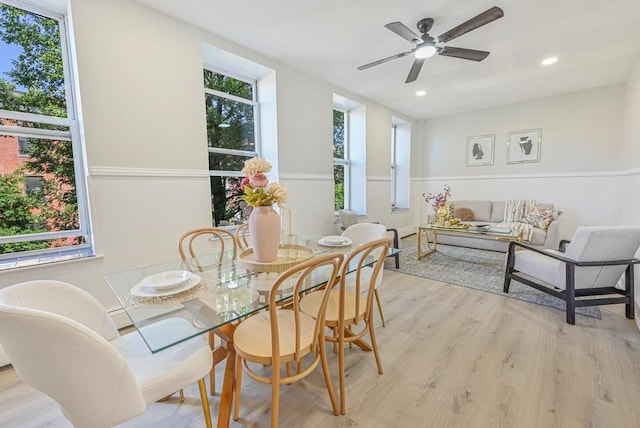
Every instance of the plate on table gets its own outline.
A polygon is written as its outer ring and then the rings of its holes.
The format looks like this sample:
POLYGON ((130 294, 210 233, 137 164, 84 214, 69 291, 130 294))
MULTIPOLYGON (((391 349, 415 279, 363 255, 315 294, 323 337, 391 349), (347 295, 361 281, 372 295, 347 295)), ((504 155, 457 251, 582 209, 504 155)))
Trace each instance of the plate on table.
POLYGON ((189 272, 189 279, 181 285, 167 289, 159 289, 147 286, 143 281, 133 286, 130 292, 133 295, 139 297, 157 297, 168 296, 184 292, 198 285, 201 281, 201 277, 193 273, 189 272))
POLYGON ((171 271, 167 271, 154 274, 146 277, 140 282, 144 287, 151 288, 158 290, 164 290, 178 287, 184 285, 191 279, 192 273, 184 270, 173 270, 171 271))
POLYGON ((352 244, 352 240, 346 237, 342 236, 324 236, 317 241, 319 245, 325 246, 336 247, 348 246, 352 244))

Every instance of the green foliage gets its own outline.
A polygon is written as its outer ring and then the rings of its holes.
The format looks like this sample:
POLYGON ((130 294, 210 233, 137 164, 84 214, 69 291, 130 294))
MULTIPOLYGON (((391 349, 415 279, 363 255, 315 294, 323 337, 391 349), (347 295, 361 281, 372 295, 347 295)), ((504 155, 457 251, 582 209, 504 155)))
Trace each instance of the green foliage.
MULTIPOLYGON (((206 94, 206 103, 207 137, 209 147, 223 148, 247 151, 255 151, 254 113, 253 106, 213 95, 206 94)), ((211 177, 211 189, 214 224, 219 225, 222 220, 226 220, 241 215, 242 205, 235 202, 240 193, 235 179, 224 177, 211 177)), ((204 70, 204 84, 206 88, 212 89, 249 100, 253 100, 253 89, 251 84, 208 70, 204 70)), ((242 169, 245 160, 242 156, 213 153, 209 153, 209 169, 219 171, 238 171, 242 169)))
MULTIPOLYGON (((11 174, 0 176, 0 236, 9 236, 40 232, 45 232, 43 217, 36 214, 40 196, 36 193, 29 195, 25 194, 23 185, 24 179, 21 172, 15 172, 11 174)), ((39 249, 47 247, 47 243, 43 241, 36 242, 22 242, 6 244, 0 244, 0 254, 18 251, 23 251, 39 249)))
MULTIPOLYGON (((4 43, 18 45, 23 50, 12 62, 12 69, 6 73, 10 80, 0 77, 0 108, 8 110, 26 112, 58 117, 67 117, 66 98, 59 26, 58 21, 6 5, 0 5, 0 38, 4 43), (26 92, 16 90, 17 87, 26 88, 26 92)), ((16 176, 4 176, 2 180, 12 193, 8 194, 2 193, 3 203, 22 208, 4 211, 0 221, 0 234, 7 236, 54 230, 78 228, 78 212, 72 142, 32 138, 29 141, 30 149, 30 159, 25 167, 29 174, 42 176, 44 181, 41 195, 26 195, 21 187, 15 182, 16 176), (36 209, 35 197, 40 205, 36 209), (37 217, 30 213, 39 211, 37 217)), ((48 247, 47 241, 20 243, 3 246, 3 252, 20 251, 48 247)), ((36 123, 17 122, 18 126, 32 127, 44 129, 68 129, 64 127, 36 123)), ((24 181, 24 175, 20 175, 20 180, 24 181)))
POLYGON ((335 183, 334 188, 334 209, 337 210, 344 209, 344 184, 342 183, 335 183))

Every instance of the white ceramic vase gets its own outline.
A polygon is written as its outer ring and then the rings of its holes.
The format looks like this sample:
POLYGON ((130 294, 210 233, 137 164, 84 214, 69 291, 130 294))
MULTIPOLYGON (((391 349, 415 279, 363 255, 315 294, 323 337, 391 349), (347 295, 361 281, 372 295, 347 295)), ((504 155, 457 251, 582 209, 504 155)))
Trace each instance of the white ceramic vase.
POLYGON ((252 246, 255 259, 258 262, 271 262, 277 259, 280 236, 280 229, 281 225, 280 216, 271 206, 258 206, 253 208, 248 220, 251 247, 252 246))

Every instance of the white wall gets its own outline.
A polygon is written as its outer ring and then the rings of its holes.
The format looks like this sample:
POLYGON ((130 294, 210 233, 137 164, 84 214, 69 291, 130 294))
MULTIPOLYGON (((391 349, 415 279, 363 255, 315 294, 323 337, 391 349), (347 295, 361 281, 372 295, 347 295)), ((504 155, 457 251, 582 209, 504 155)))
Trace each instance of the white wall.
MULTIPOLYGON (((386 124, 382 126, 372 125, 367 131, 368 145, 386 144, 382 149, 368 148, 373 164, 367 176, 389 176, 389 128, 393 112, 370 101, 208 33, 134 2, 123 0, 71 0, 88 170, 88 184, 95 243, 99 257, 88 260, 21 269, 2 273, 0 287, 27 280, 45 278, 65 280, 76 284, 96 296, 111 310, 120 307, 103 279, 106 274, 178 258, 177 238, 186 229, 211 225, 202 71, 203 63, 203 45, 214 46, 261 64, 276 72, 268 78, 276 89, 277 115, 269 117, 278 124, 269 127, 269 133, 276 134, 279 180, 290 189, 291 205, 295 209, 296 229, 302 233, 333 233, 332 117, 333 93, 340 93, 356 100, 373 113, 369 120, 386 124)), ((386 191, 370 204, 390 207, 390 192, 386 191)))
MULTIPOLYGON (((622 134, 622 146, 620 152, 620 162, 625 175, 618 188, 619 203, 618 220, 621 224, 629 224, 640 225, 640 59, 637 60, 626 84, 625 89, 622 134)), ((636 266, 635 270, 636 286, 636 321, 640 328, 640 279, 640 267, 636 266)), ((635 256, 640 259, 640 250, 635 256)))
MULTIPOLYGON (((421 192, 441 192, 444 183, 452 186, 452 199, 534 199, 553 204, 564 212, 560 224, 561 238, 569 238, 579 224, 611 224, 617 221, 617 197, 616 190, 621 178, 619 152, 622 146, 621 137, 625 85, 614 85, 559 96, 428 120, 423 123, 424 144, 422 153, 417 153, 423 160, 421 192), (541 160, 535 163, 507 164, 507 132, 534 128, 542 129, 541 160), (466 167, 466 137, 495 134, 494 166, 466 167)), ((431 209, 423 201, 417 222, 425 218, 431 209)))

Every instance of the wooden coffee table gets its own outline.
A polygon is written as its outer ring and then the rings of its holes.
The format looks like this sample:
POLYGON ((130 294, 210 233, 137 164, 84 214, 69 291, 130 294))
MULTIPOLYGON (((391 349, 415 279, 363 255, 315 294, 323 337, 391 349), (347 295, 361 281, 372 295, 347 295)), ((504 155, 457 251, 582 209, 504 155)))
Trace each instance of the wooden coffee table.
POLYGON ((489 230, 485 231, 474 230, 473 228, 438 226, 434 224, 428 225, 418 227, 417 258, 419 260, 437 251, 437 238, 439 233, 444 233, 454 235, 462 235, 482 237, 488 239, 493 239, 507 241, 514 241, 523 242, 523 235, 512 231, 508 232, 501 232, 489 230), (423 240, 425 248, 423 249, 423 240))

